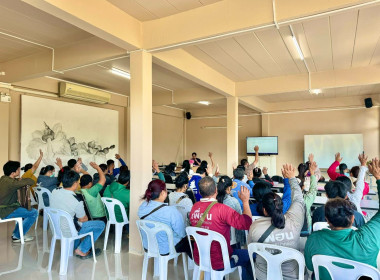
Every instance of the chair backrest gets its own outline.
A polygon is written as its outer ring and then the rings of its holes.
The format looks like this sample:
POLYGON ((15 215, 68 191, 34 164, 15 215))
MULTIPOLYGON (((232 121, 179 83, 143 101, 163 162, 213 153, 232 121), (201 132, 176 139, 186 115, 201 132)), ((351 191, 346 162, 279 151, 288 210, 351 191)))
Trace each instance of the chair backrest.
POLYGON ((123 223, 127 223, 126 224, 129 222, 128 219, 124 205, 117 199, 113 198, 103 197, 101 199, 105 206, 108 212, 108 220, 112 223, 118 223, 116 218, 115 211, 115 206, 119 206, 123 217, 123 223))
POLYGON ((237 243, 236 236, 236 229, 232 227, 231 226, 230 237, 230 245, 233 245, 237 243))
POLYGON ((252 258, 253 252, 265 259, 267 263, 267 279, 283 279, 281 266, 284 262, 288 261, 293 260, 297 261, 299 269, 298 279, 304 279, 305 260, 303 254, 297 250, 290 248, 264 243, 250 243, 248 246, 248 250, 251 261, 252 269, 255 277, 255 270, 254 263, 252 263, 252 258))
POLYGON ((326 222, 317 222, 313 224, 313 231, 318 231, 324 229, 330 229, 328 223, 326 222))
POLYGON ((43 198, 43 195, 45 192, 49 199, 49 203, 50 202, 51 196, 51 192, 47 189, 43 187, 39 186, 37 186, 33 188, 34 192, 37 194, 38 206, 39 209, 44 209, 44 208, 49 206, 45 205, 43 198))
MULTIPOLYGON (((189 241, 192 235, 197 245, 199 256, 199 264, 200 270, 207 271, 212 271, 211 263, 210 250, 212 242, 218 242, 221 248, 224 266, 224 270, 230 270, 231 268, 230 263, 230 259, 228 251, 227 243, 225 237, 219 233, 214 231, 202 228, 196 227, 187 227, 186 230, 189 241)), ((192 246, 191 248, 192 253, 194 257, 194 255, 192 246)))
POLYGON ((359 277, 364 276, 370 277, 374 280, 380 280, 380 273, 376 268, 366 264, 346 259, 335 257, 323 255, 314 255, 312 258, 313 267, 316 280, 320 280, 319 273, 319 267, 321 266, 326 268, 330 275, 332 280, 347 279, 359 279, 359 277), (344 268, 336 265, 338 264, 344 264, 345 266, 344 268), (350 274, 350 277, 346 276, 350 274))
POLYGON ((48 214, 48 217, 51 223, 50 224, 53 231, 53 233, 56 237, 57 239, 61 239, 62 237, 69 238, 77 236, 78 234, 77 230, 76 230, 72 216, 70 214, 63 210, 47 207, 43 210, 48 214))
POLYGON ((144 232, 147 239, 147 253, 149 256, 153 256, 158 257, 160 253, 158 243, 157 234, 161 232, 165 233, 168 239, 169 255, 177 253, 174 246, 173 233, 171 228, 167 225, 163 223, 153 221, 143 220, 137 220, 136 222, 139 232, 141 240, 143 247, 144 247, 143 241, 142 232, 144 232))
POLYGON ((252 216, 252 222, 253 222, 258 219, 263 218, 263 216, 252 216))

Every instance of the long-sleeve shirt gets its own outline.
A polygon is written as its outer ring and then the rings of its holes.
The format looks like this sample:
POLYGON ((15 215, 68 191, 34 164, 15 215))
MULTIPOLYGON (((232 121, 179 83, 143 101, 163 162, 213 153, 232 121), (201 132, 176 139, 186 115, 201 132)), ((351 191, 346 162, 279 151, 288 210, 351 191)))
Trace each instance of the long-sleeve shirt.
POLYGON ((238 193, 241 189, 242 186, 245 186, 250 192, 250 196, 252 196, 252 189, 249 184, 245 183, 244 182, 240 180, 235 179, 232 181, 236 184, 233 184, 232 188, 231 193, 239 202, 241 206, 242 210, 243 208, 243 204, 238 195, 238 193))
POLYGON ((17 190, 28 185, 32 186, 31 185, 35 184, 35 181, 29 178, 21 179, 12 178, 4 175, 0 179, 0 218, 4 218, 20 207, 18 200, 17 190))
MULTIPOLYGON (((300 233, 304 222, 305 206, 301 189, 295 177, 289 180, 291 187, 292 203, 288 211, 285 215, 285 227, 282 229, 275 228, 269 236, 263 242, 267 243, 287 247, 299 250, 299 245, 300 233)), ((254 221, 251 226, 248 237, 248 243, 257 242, 271 224, 271 217, 264 217, 254 221)), ((282 264, 282 273, 284 279, 298 279, 298 264, 294 261, 290 261, 282 264)), ((266 272, 267 268, 266 261, 261 257, 257 255, 255 269, 256 267, 256 276, 258 280, 266 279, 266 272)))
POLYGON ((327 171, 328 175, 332 181, 337 180, 335 179, 342 176, 346 176, 343 174, 337 173, 336 171, 337 167, 341 164, 340 163, 339 161, 335 161, 335 163, 334 161, 330 167, 329 167, 327 171))
MULTIPOLYGON (((113 172, 113 176, 116 177, 120 172, 120 168, 114 168, 113 172)), ((121 165, 122 166, 126 166, 126 163, 122 160, 124 159, 120 158, 118 159, 121 165)))
MULTIPOLYGON (((361 213, 362 213, 362 209, 361 208, 360 203, 362 199, 365 186, 365 180, 364 182, 366 171, 367 173, 368 168, 365 166, 360 166, 360 168, 357 182, 356 183, 356 188, 354 192, 352 193, 348 192, 347 194, 350 201, 355 204, 356 207, 358 212, 361 213)), ((367 192, 368 193, 369 189, 367 192)))
POLYGON ((304 194, 304 198, 306 209, 306 213, 308 225, 308 232, 311 233, 312 224, 311 207, 316 197, 317 191, 317 179, 315 175, 311 175, 310 180, 310 186, 309 191, 304 194))
MULTIPOLYGON (((312 257, 315 255, 325 255, 338 257, 352 260, 370 265, 376 268, 377 264, 377 256, 380 249, 380 212, 378 211, 371 219, 371 220, 357 230, 348 229, 338 230, 331 230, 325 229, 312 233, 307 240, 304 253, 306 265, 309 270, 313 271, 312 257)), ((321 271, 320 279, 331 279, 325 271, 321 271)), ((380 180, 376 181, 378 192, 380 192, 380 180)))

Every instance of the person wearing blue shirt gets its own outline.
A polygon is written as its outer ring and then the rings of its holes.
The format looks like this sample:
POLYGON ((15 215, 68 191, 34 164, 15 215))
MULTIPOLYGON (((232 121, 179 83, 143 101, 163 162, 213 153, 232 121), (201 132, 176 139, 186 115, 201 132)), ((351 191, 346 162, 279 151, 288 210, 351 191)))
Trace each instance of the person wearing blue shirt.
POLYGON ((195 196, 196 201, 200 201, 200 200, 202 197, 200 193, 199 186, 199 181, 206 176, 206 171, 204 168, 200 167, 199 166, 196 173, 192 175, 191 179, 189 181, 188 185, 190 189, 192 189, 193 192, 195 196))
MULTIPOLYGON (((186 234, 184 220, 182 215, 175 206, 168 206, 168 204, 164 202, 167 197, 167 192, 165 183, 160 180, 152 180, 149 184, 144 196, 143 197, 144 201, 140 206, 138 210, 138 215, 141 220, 160 222, 169 226, 173 232, 174 245, 177 253, 186 252, 191 258, 191 251, 186 234)), ((169 252, 168 240, 166 234, 160 231, 157 235, 159 250, 161 255, 168 254, 169 252)), ((148 250, 147 239, 145 232, 141 231, 141 237, 142 235, 144 249, 148 250)))
POLYGON ((239 202, 242 208, 243 208, 243 204, 238 195, 238 193, 241 189, 241 186, 243 186, 247 188, 250 192, 250 196, 252 196, 252 189, 251 185, 247 184, 242 181, 244 177, 245 173, 245 171, 241 168, 235 168, 233 172, 234 177, 233 184, 232 188, 231 193, 239 202))
MULTIPOLYGON (((120 172, 120 168, 115 168, 115 164, 114 160, 110 159, 111 160, 107 160, 107 173, 114 176, 115 178, 120 172)), ((126 166, 126 164, 120 156, 121 155, 117 154, 116 153, 115 158, 120 162, 121 166, 126 166)))

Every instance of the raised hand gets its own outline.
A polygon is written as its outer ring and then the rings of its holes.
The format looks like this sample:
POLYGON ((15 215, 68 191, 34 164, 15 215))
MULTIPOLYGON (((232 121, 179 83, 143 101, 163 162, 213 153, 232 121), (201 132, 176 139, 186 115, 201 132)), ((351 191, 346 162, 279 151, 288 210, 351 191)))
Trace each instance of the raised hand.
POLYGON ((208 155, 211 159, 213 155, 213 153, 211 152, 209 152, 208 155))
POLYGON ((263 167, 263 171, 262 169, 264 175, 267 175, 268 173, 268 168, 267 167, 263 167))
POLYGON ((315 175, 315 173, 318 167, 316 163, 317 162, 312 161, 311 163, 310 161, 309 170, 311 175, 315 175))
POLYGON ((239 198, 240 198, 243 203, 245 202, 249 202, 250 195, 250 191, 245 187, 243 185, 238 193, 239 198))
POLYGON ((119 154, 115 154, 115 158, 118 160, 121 158, 119 154))
POLYGON ((41 159, 43 157, 43 153, 41 149, 39 151, 41 159))
POLYGON ((60 158, 56 158, 56 163, 55 163, 61 170, 63 168, 62 161, 60 158))
POLYGON ((361 164, 361 166, 366 166, 368 160, 368 156, 367 156, 364 154, 359 154, 358 158, 361 164))
POLYGON ((158 174, 160 171, 160 170, 158 166, 158 164, 154 159, 152 162, 152 167, 158 174))
POLYGON ((259 150, 259 146, 256 145, 254 148, 254 152, 255 150, 256 154, 259 150))
POLYGON ((380 164, 379 159, 375 158, 368 164, 369 172, 377 179, 375 180, 380 180, 380 164))
POLYGON ((283 167, 282 172, 285 178, 295 178, 295 168, 290 164, 287 164, 283 165, 283 167))
POLYGON ((335 154, 335 161, 341 162, 343 159, 340 154, 339 152, 335 154))
POLYGON ((248 180, 252 180, 253 178, 253 171, 251 170, 248 175, 247 178, 248 176, 248 180))
POLYGON ((314 156, 311 152, 308 157, 308 161, 311 163, 314 162, 314 156))
POLYGON ((90 162, 90 164, 89 162, 90 166, 97 170, 99 167, 95 162, 90 162))

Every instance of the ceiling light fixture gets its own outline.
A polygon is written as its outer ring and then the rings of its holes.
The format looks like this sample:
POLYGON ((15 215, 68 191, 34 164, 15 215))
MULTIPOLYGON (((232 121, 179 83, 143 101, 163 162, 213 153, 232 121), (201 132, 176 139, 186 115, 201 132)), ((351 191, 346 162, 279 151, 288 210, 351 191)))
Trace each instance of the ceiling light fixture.
POLYGON ((113 67, 110 71, 114 74, 121 76, 125 78, 130 79, 131 77, 130 73, 127 72, 113 67))
POLYGON ((292 36, 292 39, 295 46, 299 55, 301 60, 304 60, 304 57, 301 49, 295 36, 292 36))
POLYGON ((199 101, 198 103, 203 105, 207 105, 207 107, 210 103, 211 102, 205 101, 199 101))
POLYGON ((317 95, 321 93, 323 91, 320 89, 314 89, 310 90, 310 93, 315 94, 317 95))

